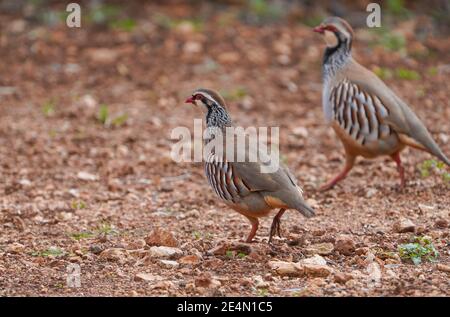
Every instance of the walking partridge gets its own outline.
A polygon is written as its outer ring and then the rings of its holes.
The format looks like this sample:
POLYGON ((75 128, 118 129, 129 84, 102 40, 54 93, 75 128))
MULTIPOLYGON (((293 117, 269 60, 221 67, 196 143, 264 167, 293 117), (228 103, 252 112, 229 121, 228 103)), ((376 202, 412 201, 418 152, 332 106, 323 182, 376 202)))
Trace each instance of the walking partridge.
POLYGON ((371 158, 382 155, 388 155, 396 162, 401 181, 401 189, 405 184, 404 170, 400 158, 400 153, 407 145, 430 153, 450 166, 450 161, 443 153, 423 124, 406 103, 402 100, 374 74, 354 60, 351 54, 352 42, 354 33, 350 25, 343 19, 336 17, 328 17, 314 31, 323 35, 327 45, 323 59, 323 108, 326 120, 332 127, 344 145, 346 156, 346 163, 343 171, 330 181, 320 188, 327 191, 345 177, 352 168, 356 157, 360 155, 367 158, 371 158))
MULTIPOLYGON (((251 222, 252 228, 245 242, 251 242, 256 234, 259 224, 258 218, 268 216, 272 209, 280 209, 274 218, 270 229, 269 244, 272 240, 272 236, 276 233, 280 236, 280 220, 286 209, 295 209, 308 218, 314 215, 314 210, 303 201, 302 190, 297 184, 296 180, 286 167, 281 164, 275 172, 263 173, 261 167, 264 163, 260 159, 253 161, 248 160, 249 154, 260 154, 258 149, 252 148, 245 149, 239 148, 235 151, 257 151, 252 153, 245 153, 245 161, 235 160, 227 160, 226 152, 229 147, 225 146, 221 154, 213 148, 205 153, 205 172, 209 183, 219 197, 231 208, 245 216, 251 222)), ((227 111, 224 99, 215 91, 208 89, 198 89, 185 102, 197 105, 198 100, 206 113, 206 120, 207 132, 212 135, 218 132, 225 136, 227 127, 232 127, 232 121, 227 111)), ((206 146, 213 138, 207 138, 204 142, 206 146)))

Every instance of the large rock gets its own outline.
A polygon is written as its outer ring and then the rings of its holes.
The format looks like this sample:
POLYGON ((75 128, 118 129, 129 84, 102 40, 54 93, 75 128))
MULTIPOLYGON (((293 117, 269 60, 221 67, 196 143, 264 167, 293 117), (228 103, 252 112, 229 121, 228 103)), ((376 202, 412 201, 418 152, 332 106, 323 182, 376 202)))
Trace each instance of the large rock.
POLYGON ((183 251, 181 249, 177 248, 162 246, 154 246, 150 248, 149 253, 151 257, 159 258, 163 258, 174 259, 181 257, 183 255, 183 251))
POLYGON ((393 228, 395 232, 399 233, 414 232, 416 227, 414 223, 410 220, 405 218, 403 219, 401 219, 395 223, 394 224, 393 228))
POLYGON ((160 260, 159 262, 162 267, 169 269, 173 269, 179 267, 179 263, 177 261, 169 260, 160 260))
POLYGON ((301 260, 298 264, 299 269, 305 273, 303 274, 313 277, 325 277, 331 274, 333 270, 332 269, 332 268, 328 266, 325 259, 319 255, 318 255, 313 256, 313 257, 301 260))
POLYGON ((269 261, 268 263, 269 267, 277 273, 282 276, 299 276, 303 275, 303 271, 302 270, 297 264, 293 262, 277 261, 269 261))
POLYGON ((178 242, 170 231, 165 230, 160 228, 155 228, 145 239, 146 243, 151 246, 163 246, 174 247, 178 246, 178 242))
POLYGON ((336 239, 335 244, 334 246, 335 250, 344 255, 350 255, 354 253, 355 249, 355 244, 353 240, 350 236, 344 235, 342 235, 336 239))
POLYGON ((333 270, 327 264, 324 258, 318 255, 314 256, 306 259, 304 259, 297 263, 292 262, 276 261, 271 261, 268 263, 272 270, 275 270, 279 275, 284 276, 303 276, 305 275, 313 277, 325 277, 331 274, 333 270))
POLYGON ((100 258, 105 259, 103 260, 118 262, 123 262, 126 260, 127 256, 126 250, 125 250, 121 248, 108 248, 110 249, 106 249, 100 253, 100 258))
POLYGON ((137 273, 134 278, 137 281, 142 281, 153 282, 162 280, 162 277, 158 275, 154 275, 149 273, 144 273, 145 272, 141 273, 137 273))
POLYGON ((193 265, 198 264, 200 261, 201 260, 199 256, 192 254, 193 255, 188 255, 184 256, 178 260, 180 264, 193 265))

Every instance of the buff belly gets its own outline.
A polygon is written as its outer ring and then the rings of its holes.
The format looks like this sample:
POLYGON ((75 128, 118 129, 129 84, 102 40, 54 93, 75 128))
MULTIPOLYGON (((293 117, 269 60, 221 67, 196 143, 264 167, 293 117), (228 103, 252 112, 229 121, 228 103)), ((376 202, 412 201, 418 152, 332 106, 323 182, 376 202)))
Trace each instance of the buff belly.
POLYGON ((342 142, 347 152, 352 155, 356 156, 360 155, 367 158, 372 158, 383 155, 391 155, 397 152, 402 150, 405 146, 400 141, 398 135, 394 132, 388 136, 382 139, 368 140, 363 144, 357 141, 344 129, 336 121, 332 121, 332 126, 335 132, 342 142))
POLYGON ((225 203, 231 208, 245 216, 258 218, 267 216, 274 208, 274 201, 270 198, 264 196, 259 192, 254 192, 240 199, 239 203, 233 203, 224 200, 225 203))

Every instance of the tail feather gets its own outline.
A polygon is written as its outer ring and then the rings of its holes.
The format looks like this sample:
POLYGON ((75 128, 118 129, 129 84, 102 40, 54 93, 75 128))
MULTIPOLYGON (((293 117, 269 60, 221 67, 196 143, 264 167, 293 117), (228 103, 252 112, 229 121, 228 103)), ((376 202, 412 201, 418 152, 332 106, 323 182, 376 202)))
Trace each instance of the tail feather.
POLYGON ((405 108, 404 111, 408 120, 408 128, 405 134, 403 134, 403 140, 401 135, 400 137, 401 141, 406 144, 427 151, 441 160, 449 166, 450 166, 450 161, 442 151, 432 137, 424 125, 420 120, 409 108, 405 108))
POLYGON ((449 166, 450 166, 450 161, 445 155, 439 147, 430 136, 427 143, 425 145, 415 140, 410 137, 403 134, 399 134, 399 139, 400 137, 401 142, 407 145, 427 152, 433 155, 442 161, 449 166))
POLYGON ((295 207, 295 209, 305 216, 305 217, 310 218, 314 216, 315 216, 315 211, 308 205, 304 202, 298 202, 295 207))

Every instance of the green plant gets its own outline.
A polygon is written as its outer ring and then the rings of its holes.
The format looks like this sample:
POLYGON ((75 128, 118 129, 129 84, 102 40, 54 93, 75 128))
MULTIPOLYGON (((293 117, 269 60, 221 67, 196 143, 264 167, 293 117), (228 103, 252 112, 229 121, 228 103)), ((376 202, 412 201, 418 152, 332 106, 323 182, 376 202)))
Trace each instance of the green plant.
POLYGON ((71 204, 72 209, 77 209, 75 210, 81 209, 85 209, 86 207, 86 203, 84 201, 80 200, 73 200, 71 204))
POLYGON ((250 12, 256 16, 261 20, 266 19, 271 19, 275 20, 280 18, 282 14, 282 10, 280 6, 274 4, 269 1, 265 0, 249 0, 248 5, 250 12))
POLYGON ((390 14, 401 17, 407 17, 410 15, 410 11, 405 7, 405 1, 403 0, 387 0, 386 2, 387 10, 390 14))
POLYGON ((234 257, 234 252, 230 250, 227 250, 225 255, 227 256, 225 257, 232 258, 234 257))
POLYGON ((32 256, 51 257, 59 257, 65 255, 65 251, 57 247, 50 247, 47 249, 42 251, 38 251, 32 252, 32 256))
POLYGON ((227 90, 223 90, 220 92, 222 96, 226 99, 228 99, 233 101, 237 101, 242 100, 245 96, 249 95, 248 94, 246 87, 240 86, 227 90))
POLYGON ((108 106, 107 106, 104 104, 103 103, 100 107, 97 117, 97 118, 99 121, 101 123, 105 125, 107 123, 109 115, 109 111, 108 106))
POLYGON ((186 25, 191 27, 193 31, 197 32, 201 32, 203 30, 204 26, 204 22, 203 20, 199 18, 187 19, 177 19, 171 18, 171 17, 164 14, 158 13, 154 15, 153 14, 153 19, 157 25, 166 29, 170 30, 181 26, 182 25, 186 25))
POLYGON ((109 23, 109 26, 115 29, 121 30, 126 32, 130 32, 134 30, 136 26, 136 21, 130 18, 124 18, 126 19, 121 19, 113 21, 109 23))
POLYGON ((435 171, 442 176, 442 178, 445 182, 450 183, 450 173, 446 172, 445 169, 445 165, 443 162, 435 160, 436 159, 430 159, 422 162, 419 166, 419 170, 423 178, 429 177, 431 175, 431 171, 435 171))
POLYGON ((257 295, 261 297, 267 297, 268 295, 268 289, 266 288, 258 288, 257 291, 257 295))
POLYGON ((97 114, 97 119, 102 125, 109 127, 107 126, 119 127, 125 124, 128 119, 128 114, 126 113, 120 115, 112 118, 110 115, 109 109, 107 105, 103 104, 102 104, 99 109, 99 110, 97 114))
POLYGON ((128 114, 126 113, 123 114, 116 117, 111 120, 111 124, 115 127, 119 127, 125 124, 128 119, 128 114))
POLYGON ((199 231, 194 231, 192 234, 195 239, 198 240, 200 239, 202 235, 201 234, 199 231))
POLYGON ((435 261, 439 254, 435 248, 430 237, 417 237, 417 236, 413 238, 411 243, 404 244, 398 245, 398 250, 400 258, 407 261, 411 260, 415 265, 421 264, 424 259, 431 262, 435 261))
POLYGON ((427 74, 431 76, 435 76, 438 75, 438 68, 436 67, 429 67, 427 70, 427 74))
POLYGON ((103 223, 99 225, 95 231, 95 233, 99 235, 103 235, 118 234, 118 231, 110 224, 107 223, 103 223))
POLYGON ((315 27, 317 26, 324 20, 324 16, 322 15, 311 15, 313 16, 308 16, 302 19, 301 22, 307 26, 311 27, 315 27))
POLYGON ((53 100, 47 100, 42 106, 42 111, 45 116, 48 117, 52 116, 55 112, 55 104, 53 100))
POLYGON ((87 20, 96 24, 107 24, 112 21, 117 20, 120 14, 121 10, 119 6, 111 4, 100 4, 98 5, 92 6, 88 12, 87 16, 87 20))
POLYGON ((420 74, 413 70, 411 70, 403 68, 397 68, 396 71, 396 77, 407 80, 418 80, 421 78, 420 74))
POLYGON ((377 67, 374 69, 374 73, 379 77, 384 80, 389 79, 390 79, 393 77, 393 73, 392 73, 391 69, 382 67, 377 67))
POLYGON ((239 252, 237 255, 237 257, 242 259, 246 257, 248 255, 242 252, 239 252))
POLYGON ((70 237, 73 239, 78 241, 84 239, 88 239, 94 237, 95 235, 94 233, 87 231, 83 231, 85 232, 77 232, 70 234, 70 237))
POLYGON ((374 44, 383 46, 385 48, 391 51, 406 51, 406 40, 403 35, 391 31, 385 27, 379 28, 373 28, 371 31, 375 33, 376 37, 374 44))

